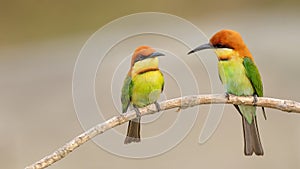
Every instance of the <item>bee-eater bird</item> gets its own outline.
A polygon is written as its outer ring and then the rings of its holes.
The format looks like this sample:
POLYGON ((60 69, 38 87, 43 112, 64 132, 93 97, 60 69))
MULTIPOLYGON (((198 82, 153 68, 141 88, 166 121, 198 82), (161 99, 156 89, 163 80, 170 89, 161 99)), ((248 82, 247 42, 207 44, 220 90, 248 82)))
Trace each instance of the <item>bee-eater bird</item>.
MULTIPOLYGON (((216 54, 218 58, 218 66, 219 76, 221 81, 225 86, 227 93, 239 96, 253 96, 256 100, 256 96, 263 97, 263 86, 260 74, 252 56, 239 33, 232 30, 221 30, 214 35, 210 40, 210 43, 202 45, 196 48, 188 53, 189 54, 205 49, 214 49, 216 54)), ((245 155, 252 155, 254 151, 255 155, 263 155, 264 153, 260 139, 257 123, 256 116, 256 107, 252 106, 238 105, 234 105, 242 117, 243 130, 244 136, 244 151, 245 155)), ((264 109, 263 107, 263 111, 265 118, 266 118, 264 109)))
POLYGON ((135 51, 132 57, 131 62, 131 66, 129 71, 124 81, 121 98, 122 106, 122 111, 124 114, 127 110, 130 104, 134 107, 134 109, 137 113, 137 118, 133 120, 129 121, 127 132, 127 135, 124 142, 126 144, 133 142, 140 142, 140 113, 138 108, 144 107, 150 104, 155 103, 157 109, 160 110, 159 105, 157 102, 163 89, 164 85, 164 78, 158 66, 159 62, 158 57, 160 56, 164 56, 164 54, 157 52, 152 48, 148 46, 139 46, 135 51))

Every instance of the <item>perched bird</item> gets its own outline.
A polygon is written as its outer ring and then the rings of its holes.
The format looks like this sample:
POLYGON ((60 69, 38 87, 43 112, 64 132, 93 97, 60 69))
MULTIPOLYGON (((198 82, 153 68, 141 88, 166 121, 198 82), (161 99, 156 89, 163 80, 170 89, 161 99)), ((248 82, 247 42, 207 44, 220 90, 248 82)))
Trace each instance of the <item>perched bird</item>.
MULTIPOLYGON (((260 75, 258 69, 250 52, 244 42, 241 36, 238 32, 231 30, 221 30, 214 35, 210 40, 210 43, 201 45, 188 53, 189 54, 205 49, 214 49, 216 54, 218 58, 218 67, 219 75, 220 79, 225 86, 227 93, 239 96, 252 96, 256 99, 257 96, 262 97, 263 95, 263 86, 260 75)), ((244 136, 244 151, 245 155, 252 155, 253 151, 256 155, 263 155, 264 153, 259 134, 256 117, 256 107, 252 106, 238 105, 234 105, 242 117, 243 130, 244 136)), ((266 119, 264 108, 263 109, 264 116, 266 119)))
POLYGON ((159 62, 158 57, 160 56, 164 56, 164 54, 157 52, 152 48, 148 46, 139 46, 135 51, 132 57, 131 62, 131 66, 129 71, 124 81, 121 98, 122 106, 122 111, 124 114, 127 110, 130 104, 134 107, 134 109, 137 113, 137 118, 133 120, 129 121, 127 132, 127 135, 124 142, 126 144, 133 142, 140 142, 140 113, 138 108, 144 107, 150 104, 155 103, 157 109, 160 110, 159 105, 157 102, 163 89, 164 85, 164 78, 158 66, 159 62))

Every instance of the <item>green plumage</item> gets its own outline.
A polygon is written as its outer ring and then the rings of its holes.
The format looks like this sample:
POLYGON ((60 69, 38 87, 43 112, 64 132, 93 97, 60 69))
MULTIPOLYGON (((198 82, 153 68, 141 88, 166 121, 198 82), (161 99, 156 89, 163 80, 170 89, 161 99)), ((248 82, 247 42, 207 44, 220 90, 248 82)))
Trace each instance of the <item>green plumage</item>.
POLYGON ((263 85, 262 83, 260 74, 256 66, 252 60, 250 58, 246 57, 245 57, 243 61, 243 64, 245 68, 246 74, 246 75, 250 81, 254 90, 255 94, 257 94, 257 96, 262 97, 263 95, 263 85))
POLYGON ((130 103, 137 107, 143 107, 153 103, 158 100, 163 89, 164 83, 164 79, 162 73, 158 70, 154 70, 156 71, 150 71, 140 74, 136 75, 133 79, 129 76, 126 77, 123 84, 121 100, 122 104, 122 111, 124 114, 127 110, 130 103))
POLYGON ((132 82, 131 77, 127 75, 125 79, 123 84, 121 97, 122 109, 122 113, 125 113, 127 110, 130 103, 130 99, 132 94, 132 82))
MULTIPOLYGON (((231 30, 222 30, 213 35, 208 44, 204 44, 196 48, 188 53, 189 54, 202 50, 207 49, 214 49, 219 61, 218 64, 219 76, 227 91, 227 93, 239 96, 263 96, 263 87, 260 74, 256 66, 253 61, 252 55, 243 41, 241 36, 238 32, 231 30)), ((260 139, 259 134, 256 118, 256 106, 234 105, 242 117, 243 130, 244 138, 244 151, 245 155, 251 155, 254 153, 257 155, 262 155, 264 154, 262 146, 260 139)), ((262 108, 265 117, 266 119, 264 108, 262 108)))
MULTIPOLYGON (((227 92, 239 96, 247 96, 254 95, 263 96, 263 87, 260 75, 256 66, 251 59, 247 57, 243 58, 240 57, 236 57, 229 60, 219 61, 218 68, 219 66, 219 73, 222 83, 226 86, 227 92)), ((259 135, 256 118, 256 107, 253 106, 235 105, 240 114, 243 116, 242 119, 244 135, 244 145, 245 143, 244 149, 245 155, 252 155, 254 151, 256 155, 260 155, 264 154, 259 135)))
POLYGON ((153 103, 158 100, 162 91, 164 84, 164 79, 162 73, 158 70, 154 71, 151 71, 140 74, 135 76, 132 80, 132 91, 131 98, 132 104, 138 107, 143 107, 153 103))
MULTIPOLYGON (((121 100, 122 104, 122 112, 125 113, 131 103, 135 107, 139 108, 144 107, 157 101, 159 98, 164 86, 164 80, 163 75, 158 68, 158 58, 150 58, 136 63, 133 67, 130 74, 125 78, 122 90, 121 100)), ((127 136, 124 143, 139 142, 140 140, 140 118, 129 121, 127 132, 127 136)))
MULTIPOLYGON (((246 57, 243 59, 238 57, 234 59, 222 61, 219 61, 218 68, 219 66, 219 73, 221 81, 225 85, 227 92, 239 96, 247 96, 256 94, 259 96, 263 96, 263 90, 262 83, 260 75, 256 66, 250 58, 246 57)), ((255 115, 256 109, 254 106, 238 106, 241 113, 246 119, 249 124, 251 124, 255 115)))

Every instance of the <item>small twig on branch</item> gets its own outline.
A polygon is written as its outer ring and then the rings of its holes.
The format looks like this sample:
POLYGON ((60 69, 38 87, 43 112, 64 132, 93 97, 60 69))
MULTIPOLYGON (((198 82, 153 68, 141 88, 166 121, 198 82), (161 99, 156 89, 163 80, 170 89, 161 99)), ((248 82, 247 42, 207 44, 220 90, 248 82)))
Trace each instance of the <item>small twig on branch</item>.
MULTIPOLYGON (((118 116, 115 116, 108 120, 100 124, 99 124, 83 133, 64 145, 53 153, 47 156, 35 163, 25 168, 27 169, 40 169, 45 168, 56 162, 60 160, 77 148, 94 137, 98 135, 103 133, 108 130, 124 123, 137 117, 135 111, 129 111, 129 112, 122 114, 118 116)), ((199 95, 187 96, 164 101, 160 103, 161 110, 166 110, 176 108, 185 108, 192 107, 197 105, 206 104, 233 104, 254 105, 254 97, 241 97, 230 95, 227 97, 224 95, 218 94, 220 95, 199 95)), ((300 113, 300 103, 295 101, 287 100, 283 100, 271 98, 263 97, 258 97, 255 105, 260 107, 264 107, 276 109, 281 110, 287 112, 291 112, 300 113)), ((142 117, 143 116, 148 114, 152 114, 157 112, 156 108, 154 104, 139 109, 142 117)))

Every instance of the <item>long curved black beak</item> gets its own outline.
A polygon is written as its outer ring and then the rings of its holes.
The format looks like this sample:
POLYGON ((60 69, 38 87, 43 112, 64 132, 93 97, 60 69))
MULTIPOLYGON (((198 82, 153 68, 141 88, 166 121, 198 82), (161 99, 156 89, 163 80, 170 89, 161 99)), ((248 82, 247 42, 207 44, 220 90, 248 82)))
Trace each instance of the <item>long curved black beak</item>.
POLYGON ((160 56, 165 56, 165 54, 158 52, 153 52, 152 54, 148 56, 148 58, 152 58, 160 56))
POLYGON ((189 52, 188 51, 188 55, 196 52, 202 50, 206 49, 210 49, 215 48, 209 43, 205 44, 204 44, 194 49, 189 52))

